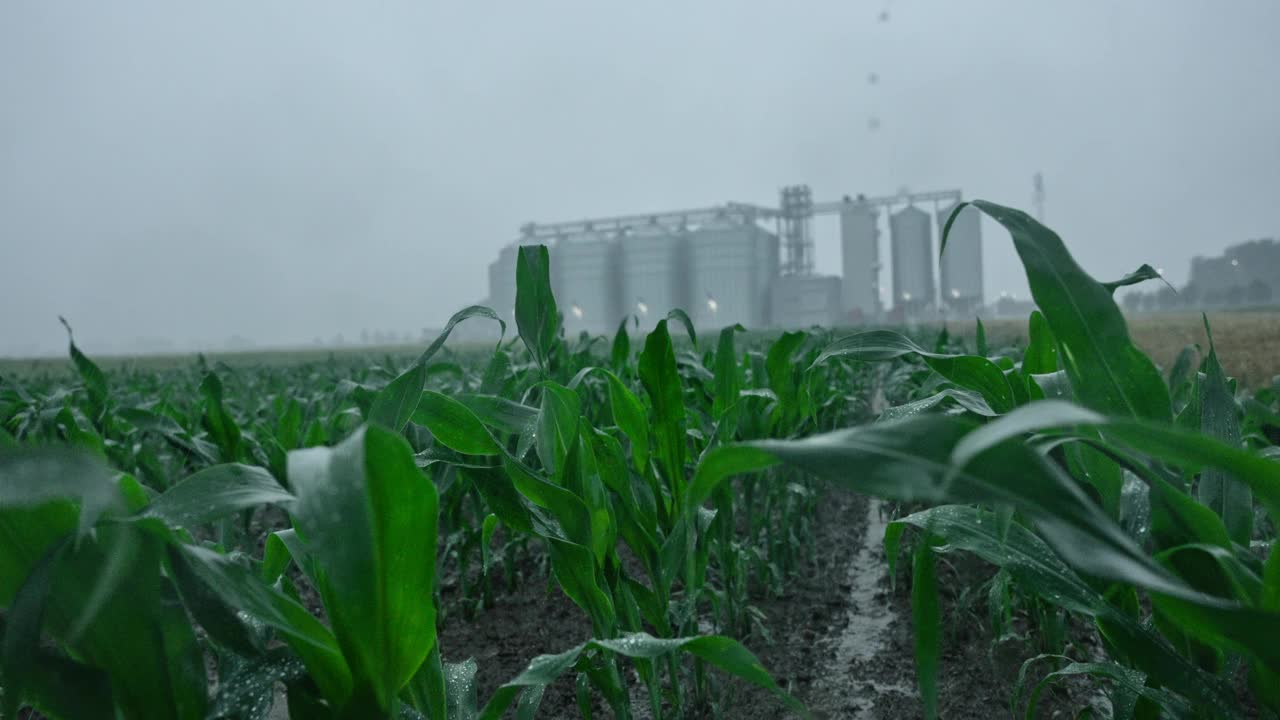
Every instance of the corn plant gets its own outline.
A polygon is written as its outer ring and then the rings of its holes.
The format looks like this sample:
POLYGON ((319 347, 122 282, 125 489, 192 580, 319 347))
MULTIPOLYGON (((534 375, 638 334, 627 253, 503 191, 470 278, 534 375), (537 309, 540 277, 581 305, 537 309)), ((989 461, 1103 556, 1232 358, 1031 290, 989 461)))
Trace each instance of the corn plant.
MULTIPOLYGON (((825 349, 816 362, 881 362, 914 355, 945 381, 937 393, 891 413, 886 422, 794 440, 764 440, 721 449, 706 461, 691 486, 692 502, 702 502, 728 476, 782 463, 828 478, 835 484, 882 497, 933 506, 890 523, 884 542, 892 566, 907 528, 919 530, 912 565, 918 682, 927 717, 936 716, 940 621, 934 567, 936 553, 966 550, 999 567, 1020 591, 1094 622, 1108 654, 1108 662, 1071 661, 1039 682, 1024 710, 1031 718, 1042 686, 1066 675, 1083 674, 1111 682, 1115 716, 1242 716, 1229 674, 1238 662, 1246 665, 1255 702, 1276 711, 1280 684, 1280 555, 1273 540, 1280 507, 1280 467, 1273 451, 1242 442, 1240 409, 1211 345, 1191 390, 1176 386, 1172 394, 1153 362, 1133 345, 1111 291, 1154 274, 1143 269, 1114 283, 1099 283, 1078 267, 1057 235, 1022 212, 978 200, 972 204, 1009 229, 1040 310, 1030 318, 1029 344, 1021 360, 929 351, 896 332, 872 331, 841 338, 825 349), (1123 502, 1126 478, 1144 485, 1151 526, 1125 532, 1126 515, 1140 511, 1123 502), (940 406, 953 411, 921 414, 940 406)), ((1190 360, 1184 360, 1173 376, 1187 379, 1190 360)))

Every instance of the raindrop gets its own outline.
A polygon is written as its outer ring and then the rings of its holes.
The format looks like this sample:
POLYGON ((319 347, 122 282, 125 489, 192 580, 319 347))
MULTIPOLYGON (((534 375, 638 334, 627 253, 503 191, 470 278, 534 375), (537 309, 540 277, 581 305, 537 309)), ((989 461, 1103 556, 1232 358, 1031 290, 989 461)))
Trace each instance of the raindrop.
POLYGON ((873 72, 868 75, 868 83, 872 85, 878 84, 879 78, 878 73, 873 72))
POLYGON ((880 122, 879 117, 873 116, 868 119, 868 129, 871 131, 877 131, 880 127, 880 122))

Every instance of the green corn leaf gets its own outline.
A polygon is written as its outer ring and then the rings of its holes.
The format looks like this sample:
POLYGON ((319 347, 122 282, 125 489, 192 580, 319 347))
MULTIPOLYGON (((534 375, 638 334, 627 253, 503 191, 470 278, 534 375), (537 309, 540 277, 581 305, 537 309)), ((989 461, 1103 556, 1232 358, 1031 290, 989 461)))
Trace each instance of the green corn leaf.
POLYGON ((739 323, 722 329, 719 335, 715 359, 715 393, 713 397, 712 416, 718 422, 723 422, 730 410, 737 407, 737 400, 741 386, 741 380, 735 346, 735 333, 746 331, 739 323))
POLYGON ((875 330, 840 338, 823 350, 813 362, 815 367, 834 357, 846 357, 866 361, 882 361, 895 359, 910 354, 918 355, 934 370, 955 384, 980 393, 995 412, 1007 412, 1015 406, 1014 394, 1004 373, 993 361, 981 356, 950 355, 929 352, 901 334, 886 330, 875 330))
POLYGON ((1259 606, 1263 593, 1262 580, 1239 560, 1231 550, 1217 545, 1197 544, 1186 544, 1165 550, 1155 556, 1156 560, 1172 570, 1201 592, 1237 601, 1247 606, 1259 606))
POLYGON ((296 449, 300 446, 302 438, 302 407, 295 399, 289 399, 285 411, 281 416, 275 433, 277 442, 286 450, 296 449))
POLYGON ((398 432, 402 430, 407 422, 412 418, 419 404, 427 378, 426 364, 416 363, 395 378, 377 393, 368 413, 368 421, 398 432))
POLYGON ((986 333, 984 325, 980 317, 975 319, 976 323, 975 340, 975 348, 977 356, 986 357, 990 355, 986 333))
POLYGON ((279 484, 269 472, 260 467, 233 463, 212 466, 192 474, 155 498, 143 512, 142 516, 158 518, 173 527, 188 527, 205 523, 262 505, 278 505, 286 507, 293 501, 293 496, 279 484))
POLYGON ((1143 264, 1137 269, 1127 274, 1119 280, 1106 282, 1101 283, 1103 287, 1113 294, 1117 288, 1138 284, 1147 280, 1163 280, 1163 276, 1154 268, 1148 264, 1143 264))
POLYGON ((889 422, 906 419, 944 405, 949 401, 977 415, 994 418, 997 414, 980 394, 971 391, 947 388, 935 394, 915 401, 885 409, 877 419, 877 422, 889 422))
POLYGON ((1157 548, 1168 548, 1191 542, 1211 544, 1230 549, 1231 540, 1222 521, 1211 509, 1197 502, 1187 494, 1160 478, 1155 478, 1150 484, 1150 495, 1152 514, 1151 534, 1157 548))
POLYGON ((490 513, 484 519, 482 526, 481 546, 482 552, 482 569, 484 575, 488 575, 491 564, 491 552, 490 548, 494 534, 498 525, 499 519, 496 514, 490 513))
POLYGON ((577 441, 579 423, 582 415, 581 402, 576 392, 558 384, 549 381, 537 384, 542 391, 537 426, 535 446, 538 457, 549 473, 555 475, 563 465, 565 456, 577 441))
POLYGON ((350 669, 335 636, 300 604, 258 579, 249 568, 219 553, 193 546, 181 546, 176 549, 182 559, 186 561, 195 577, 229 606, 240 610, 277 630, 307 667, 309 675, 333 707, 340 707, 351 697, 353 681, 350 669))
POLYGON ((515 313, 517 326, 521 340, 539 365, 545 369, 559 330, 559 317, 550 279, 550 260, 546 246, 520 246, 517 261, 517 287, 515 313))
POLYGON ((292 529, 270 533, 266 538, 264 545, 262 564, 260 571, 260 575, 264 582, 270 584, 275 583, 286 570, 292 561, 290 550, 281 536, 282 533, 295 533, 292 529))
POLYGON ((71 327, 65 317, 59 316, 59 320, 68 333, 69 351, 71 358, 88 394, 95 421, 100 422, 104 414, 110 393, 109 385, 104 372, 76 346, 71 327))
MULTIPOLYGON (((1210 340, 1210 349, 1205 361, 1205 379, 1200 388, 1201 431, 1232 447, 1240 447, 1241 435, 1237 411, 1237 406, 1216 353, 1206 317, 1205 328, 1210 340)), ((1252 533, 1253 511, 1252 495, 1248 486, 1220 469, 1208 468, 1201 475, 1197 488, 1198 499, 1221 517, 1233 541, 1247 546, 1252 533)))
POLYGON ((289 480, 297 496, 293 518, 319 573, 317 584, 336 637, 351 668, 357 702, 367 694, 380 711, 389 711, 400 689, 411 679, 435 643, 434 583, 437 504, 435 485, 415 466, 411 449, 401 436, 376 426, 367 426, 333 449, 300 450, 289 453, 289 480))
POLYGON ((514 484, 512 478, 503 472, 501 468, 469 468, 460 470, 471 482, 484 499, 486 507, 494 513, 503 524, 519 533, 532 533, 533 529, 530 514, 514 484))
POLYGON ((1047 322, 1043 315, 1040 311, 1036 310, 1030 314, 1028 346, 1024 353, 1021 370, 1025 375, 1042 374, 1050 374, 1058 371, 1057 345, 1047 322))
POLYGON ((685 330, 695 351, 697 350, 697 338, 693 322, 684 310, 677 308, 673 308, 667 314, 666 319, 670 320, 674 320, 681 323, 685 330))
POLYGON ((210 720, 222 718, 234 718, 246 720, 268 720, 275 698, 275 682, 291 684, 305 676, 305 666, 281 648, 267 656, 253 658, 248 660, 236 659, 229 660, 226 667, 219 667, 220 674, 226 672, 209 715, 210 720))
POLYGON ((810 717, 802 704, 780 689, 756 657, 737 642, 729 638, 714 635, 689 638, 658 639, 644 633, 631 633, 614 640, 593 640, 556 655, 543 655, 536 657, 520 675, 498 688, 480 713, 480 720, 498 720, 521 691, 545 687, 573 667, 582 653, 589 649, 604 650, 635 659, 653 659, 678 651, 693 655, 733 675, 772 692, 791 710, 802 717, 810 717))
POLYGON ((482 306, 469 306, 453 315, 440 334, 423 352, 412 365, 376 394, 367 414, 369 422, 378 424, 398 432, 402 431, 416 410, 430 372, 428 365, 431 359, 444 345, 454 328, 463 321, 472 317, 486 317, 499 322, 501 331, 499 344, 507 326, 492 309, 482 306))
MULTIPOLYGON (((38 448, 19 447, 15 448, 0 448, 0 509, 35 508, 55 500, 73 500, 78 507, 79 534, 84 535, 92 528, 102 514, 110 510, 124 510, 123 500, 110 478, 110 473, 100 458, 86 452, 54 447, 38 448)), ((0 593, 0 601, 8 599, 13 589, 0 574, 0 580, 10 592, 0 593)), ((77 513, 68 506, 69 515, 74 519, 77 513)))
POLYGON ((551 559, 553 572, 563 592, 592 619, 593 628, 596 633, 613 633, 616 627, 616 611, 608 594, 602 589, 597 581, 595 556, 589 548, 579 544, 554 538, 548 538, 548 548, 551 559))
MULTIPOLYGON (((23 660, 27 663, 25 686, 26 702, 48 717, 63 720, 116 720, 117 716, 109 678, 105 672, 51 652, 41 650, 23 660), (68 692, 67 688, 74 688, 74 692, 68 692)), ((5 630, 0 622, 0 633, 5 630)))
POLYGON ((220 456, 224 462, 235 462, 240 459, 242 434, 239 426, 224 404, 224 389, 220 379, 216 373, 208 372, 200 384, 200 390, 205 400, 203 424, 219 450, 220 456))
POLYGON ((937 717, 937 700, 938 694, 937 679, 940 651, 941 621, 935 563, 932 549, 927 539, 918 543, 914 556, 912 580, 912 620, 918 685, 921 697, 924 719, 931 720, 937 717))
MULTIPOLYGON (((225 597, 207 585, 193 567, 191 559, 171 545, 167 554, 167 569, 187 610, 209 636, 222 645, 246 657, 261 655, 265 650, 263 638, 252 630, 238 615, 240 608, 234 604, 228 603, 225 597)), ((272 540, 280 541, 271 535, 272 540)))
POLYGON ((475 720, 477 715, 477 691, 475 678, 478 667, 474 659, 469 659, 461 663, 450 663, 444 665, 448 714, 449 720, 475 720))
POLYGON ((576 388, 582 379, 591 374, 603 375, 606 379, 611 412, 615 423, 631 443, 632 458, 638 472, 643 473, 649 459, 649 428, 644 405, 640 400, 614 373, 599 367, 587 367, 579 372, 569 387, 576 388))
POLYGON ((483 394, 461 394, 453 398, 466 406, 486 425, 500 432, 515 435, 520 435, 536 427, 538 409, 498 396, 483 394))
MULTIPOLYGON (((1037 717, 1036 710, 1040 696, 1050 685, 1063 679, 1082 675, 1107 680, 1111 683, 1110 699, 1114 717, 1118 720, 1122 718, 1132 718, 1137 698, 1142 697, 1155 704, 1161 710, 1161 717, 1178 718, 1194 717, 1192 708, 1182 699, 1171 693, 1147 686, 1143 673, 1112 663, 1092 663, 1070 662, 1060 669, 1049 673, 1036 684, 1028 699, 1024 715, 1027 720, 1032 720, 1037 717)), ((1042 655, 1027 660, 1020 671, 1019 686, 1027 668, 1034 663, 1051 656, 1042 655)), ((1021 692, 1016 692, 1012 700, 1016 702, 1021 692)))
POLYGON ((945 248, 948 233, 960 211, 969 204, 975 207, 1008 229, 1025 270, 1034 300, 1045 317, 1060 348, 1060 361, 1081 404, 1109 415, 1135 417, 1167 422, 1171 417, 1169 393, 1155 365, 1132 343, 1123 317, 1106 287, 1089 276, 1074 260, 1058 236, 1026 213, 982 200, 960 203, 948 218, 940 245, 945 248))
POLYGON ((901 536, 907 526, 915 527, 946 543, 936 551, 964 551, 972 553, 1007 572, 1021 590, 1032 593, 1061 608, 1098 619, 1108 640, 1124 650, 1138 667, 1203 704, 1226 709, 1236 707, 1234 691, 1226 684, 1196 667, 1148 629, 1110 603, 1070 568, 1038 537, 1024 526, 1015 523, 1001 536, 994 513, 967 506, 943 505, 916 513, 891 523, 886 527, 885 548, 892 574, 901 536))
POLYGON ((445 668, 441 658, 440 647, 438 642, 433 648, 415 676, 405 688, 403 694, 406 704, 422 713, 432 720, 448 720, 448 692, 445 668))
POLYGON ((766 366, 770 387, 778 398, 778 406, 781 410, 784 418, 788 423, 799 414, 799 393, 800 387, 792 357, 808 338, 808 334, 802 331, 784 332, 770 347, 766 355, 766 366))
POLYGON ((173 699, 173 717, 202 720, 206 717, 208 704, 207 671, 204 655, 193 628, 176 590, 171 584, 165 583, 160 586, 159 612, 155 618, 159 621, 169 688, 173 699))
POLYGON ((3 672, 4 688, 3 701, 0 705, 0 717, 17 717, 18 710, 38 669, 29 660, 40 652, 41 631, 44 620, 45 607, 51 588, 54 568, 67 543, 65 539, 55 543, 34 566, 24 580, 6 610, 4 632, 0 654, 0 668, 3 672))
POLYGON ((1183 395, 1186 391, 1186 387, 1191 384, 1194 379, 1198 362, 1199 348, 1194 344, 1189 344, 1181 350, 1169 372, 1169 386, 1175 397, 1183 395))
POLYGON ((627 324, 630 318, 625 316, 618 325, 611 348, 610 358, 612 367, 619 372, 623 371, 627 366, 630 359, 630 340, 627 330, 627 324))
MULTIPOLYGON (((1252 611, 1200 592, 1156 564, 1057 467, 1020 442, 1006 441, 995 444, 960 466, 950 462, 955 449, 974 426, 959 419, 931 416, 909 421, 816 436, 796 441, 762 441, 751 444, 787 463, 859 491, 907 501, 979 503, 1012 505, 1032 520, 1057 553, 1073 565, 1090 575, 1135 585, 1167 600, 1170 614, 1197 625, 1197 634, 1225 643, 1270 663, 1278 647, 1241 632, 1244 622, 1267 628, 1280 617, 1252 611), (852 466, 859 469, 855 475, 847 472, 852 466)), ((1024 423, 1023 414, 1044 412, 1035 404, 997 422, 1024 423)), ((1164 426, 1153 426, 1164 432, 1175 432, 1164 426)), ((1280 473, 1280 465, 1268 469, 1271 473, 1280 473)), ((733 452, 739 448, 722 448, 721 452, 733 452)), ((1079 412, 1068 419, 1081 418, 1079 412)))
POLYGON ((498 455, 501 449, 486 429, 480 418, 461 402, 450 397, 434 391, 424 391, 413 415, 413 421, 430 429, 437 441, 456 452, 472 455, 498 455))
POLYGON ((662 320, 648 336, 639 358, 639 375, 653 407, 653 433, 659 459, 665 471, 673 493, 683 493, 686 433, 685 429, 686 415, 681 379, 677 367, 666 320, 662 320))

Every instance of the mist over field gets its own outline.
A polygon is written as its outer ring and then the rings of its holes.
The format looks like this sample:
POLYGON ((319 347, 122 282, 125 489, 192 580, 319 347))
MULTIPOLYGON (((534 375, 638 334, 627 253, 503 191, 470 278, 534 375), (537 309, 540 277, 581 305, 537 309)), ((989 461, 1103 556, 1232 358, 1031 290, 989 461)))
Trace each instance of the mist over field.
MULTIPOLYGON (((62 354, 67 342, 56 316, 67 315, 86 350, 104 353, 359 342, 361 335, 416 340, 460 307, 486 298, 486 266, 523 223, 739 202, 776 204, 780 185, 807 182, 822 199, 944 187, 1029 210, 1034 173, 1046 178, 1045 218, 1090 273, 1115 278, 1148 261, 1178 285, 1186 281, 1190 259, 1248 239, 1280 233, 1280 94, 1274 92, 1280 5, 1270 1, 1033 4, 1010 1, 775 2, 441 4, 80 2, 14 1, 0 5, 0 356, 62 354)), ((986 296, 1027 295, 1025 277, 1002 229, 984 225, 986 296)), ((817 271, 839 272, 838 242, 818 236, 817 271)))

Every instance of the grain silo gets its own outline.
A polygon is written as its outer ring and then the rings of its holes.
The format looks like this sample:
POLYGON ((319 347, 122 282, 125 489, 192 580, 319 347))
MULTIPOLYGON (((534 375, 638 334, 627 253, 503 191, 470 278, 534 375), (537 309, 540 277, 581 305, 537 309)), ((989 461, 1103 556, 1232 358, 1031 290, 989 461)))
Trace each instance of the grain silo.
POLYGON ((845 321, 866 322, 879 317, 881 310, 880 298, 879 221, 879 212, 876 207, 865 203, 849 202, 842 207, 840 213, 842 269, 841 308, 845 321))
POLYGON ((566 237, 557 243, 552 253, 552 276, 558 308, 563 316, 563 325, 566 337, 573 338, 584 330, 592 334, 613 333, 623 314, 619 301, 618 241, 593 230, 566 237))
MULTIPOLYGON (((940 287, 942 304, 957 310, 969 311, 981 306, 983 299, 982 247, 981 238, 981 213, 970 205, 961 210, 951 228, 940 262, 940 287)), ((945 224, 956 206, 952 206, 938 212, 937 219, 940 242, 945 224)))
POLYGON ((762 327, 766 315, 764 306, 768 268, 759 267, 771 248, 776 255, 777 239, 751 222, 719 217, 701 225, 689 235, 689 259, 691 269, 688 312, 696 327, 716 328, 739 323, 749 327, 762 327))
POLYGON ((687 244, 683 233, 674 232, 655 223, 636 229, 620 240, 619 250, 621 291, 619 311, 622 316, 635 315, 643 328, 651 328, 671 310, 676 308, 685 309, 689 306, 687 244))
POLYGON ((936 297, 931 232, 930 214, 912 205, 892 214, 890 218, 894 308, 901 308, 909 315, 935 304, 936 297))

